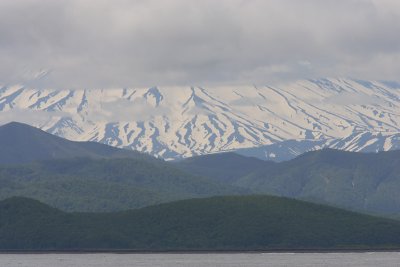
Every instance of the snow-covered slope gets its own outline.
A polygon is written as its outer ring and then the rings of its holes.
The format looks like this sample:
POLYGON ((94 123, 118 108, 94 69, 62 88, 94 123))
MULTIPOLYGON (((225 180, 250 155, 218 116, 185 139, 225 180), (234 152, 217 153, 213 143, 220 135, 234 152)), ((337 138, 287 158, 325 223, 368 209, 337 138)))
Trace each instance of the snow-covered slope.
POLYGON ((344 149, 352 151, 375 151, 399 148, 400 132, 400 85, 395 83, 359 81, 347 79, 322 79, 318 80, 306 80, 282 86, 201 88, 199 87, 171 88, 93 89, 87 90, 39 90, 17 86, 3 86, 0 90, 0 122, 15 120, 26 122, 52 133, 68 139, 82 141, 96 141, 115 146, 134 149, 169 159, 223 151, 257 147, 257 153, 277 160, 291 157, 307 150, 325 147, 344 149))

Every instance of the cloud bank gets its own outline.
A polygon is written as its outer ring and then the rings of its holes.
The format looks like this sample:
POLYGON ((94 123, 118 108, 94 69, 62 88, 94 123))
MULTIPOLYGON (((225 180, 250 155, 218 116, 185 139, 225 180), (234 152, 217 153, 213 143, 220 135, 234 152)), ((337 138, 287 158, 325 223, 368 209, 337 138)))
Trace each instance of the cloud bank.
POLYGON ((400 71, 400 37, 400 0, 241 0, 167 0, 116 0, 112 1, 98 0, 1 0, 0 5, 0 83, 22 83, 39 87, 76 88, 138 87, 188 85, 266 84, 292 79, 341 76, 373 80, 396 80, 400 71), (34 75, 26 75, 26 73, 39 73, 34 75))

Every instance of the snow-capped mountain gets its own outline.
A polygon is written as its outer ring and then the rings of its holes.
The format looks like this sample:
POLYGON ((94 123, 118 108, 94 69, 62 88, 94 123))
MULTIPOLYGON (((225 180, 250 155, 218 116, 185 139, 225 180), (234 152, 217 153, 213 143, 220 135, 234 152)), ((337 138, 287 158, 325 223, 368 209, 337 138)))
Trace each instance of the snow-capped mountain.
POLYGON ((343 149, 351 151, 376 151, 400 148, 400 84, 385 82, 372 82, 347 79, 321 79, 319 80, 306 80, 280 86, 246 87, 228 87, 204 88, 198 87, 176 88, 133 88, 62 90, 26 88, 22 86, 2 86, 0 90, 0 123, 16 120, 25 122, 59 136, 78 141, 95 141, 115 146, 138 150, 168 159, 239 149, 241 152, 277 160, 286 159, 309 150, 325 147, 343 149))

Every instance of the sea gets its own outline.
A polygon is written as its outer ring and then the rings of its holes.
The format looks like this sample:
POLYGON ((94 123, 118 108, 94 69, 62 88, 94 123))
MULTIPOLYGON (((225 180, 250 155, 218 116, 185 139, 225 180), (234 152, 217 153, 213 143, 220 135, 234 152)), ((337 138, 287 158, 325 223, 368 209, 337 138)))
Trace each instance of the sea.
POLYGON ((101 254, 22 254, 0 254, 0 266, 3 267, 187 267, 245 267, 278 266, 315 267, 319 266, 336 267, 354 266, 365 267, 390 266, 400 267, 400 252, 366 252, 364 253, 249 253, 181 254, 113 254, 109 253, 101 254))

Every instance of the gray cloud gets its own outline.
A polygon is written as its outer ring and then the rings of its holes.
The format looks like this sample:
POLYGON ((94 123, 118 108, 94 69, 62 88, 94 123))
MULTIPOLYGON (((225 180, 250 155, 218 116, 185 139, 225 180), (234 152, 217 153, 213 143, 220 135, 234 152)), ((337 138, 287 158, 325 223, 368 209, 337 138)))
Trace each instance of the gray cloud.
POLYGON ((67 0, 1 0, 0 5, 0 83, 24 82, 35 86, 67 88, 172 85, 257 84, 262 84, 291 79, 342 76, 364 79, 398 80, 400 52, 400 2, 396 0, 258 0, 168 0, 117 0, 113 1, 67 0), (43 70, 51 70, 50 75, 40 76, 40 79, 23 79, 27 69, 35 74, 43 70))

